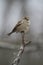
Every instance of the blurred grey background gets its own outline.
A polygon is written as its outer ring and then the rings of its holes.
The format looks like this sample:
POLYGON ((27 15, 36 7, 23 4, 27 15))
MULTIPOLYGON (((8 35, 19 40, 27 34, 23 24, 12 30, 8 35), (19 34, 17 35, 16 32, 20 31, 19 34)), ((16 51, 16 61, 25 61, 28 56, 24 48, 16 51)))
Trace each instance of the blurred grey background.
POLYGON ((29 32, 27 34, 26 32, 25 39, 27 41, 31 40, 33 42, 31 44, 26 47, 24 53, 20 62, 20 65, 43 65, 43 0, 0 0, 0 65, 11 65, 12 62, 14 58, 14 53, 15 55, 15 57, 18 51, 17 49, 19 48, 20 44, 22 41, 21 42, 21 37, 20 33, 16 34, 18 33, 14 33, 9 37, 8 38, 7 33, 9 33, 15 26, 20 19, 25 16, 29 16, 30 18, 31 23, 29 32))

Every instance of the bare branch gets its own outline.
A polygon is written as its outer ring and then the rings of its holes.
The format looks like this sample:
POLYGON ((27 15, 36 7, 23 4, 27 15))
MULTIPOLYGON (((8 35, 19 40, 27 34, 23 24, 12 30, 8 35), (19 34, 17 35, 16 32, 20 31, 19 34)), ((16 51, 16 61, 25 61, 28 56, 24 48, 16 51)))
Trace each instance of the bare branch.
POLYGON ((18 65, 20 62, 20 60, 24 51, 25 47, 26 46, 32 42, 30 40, 27 44, 26 42, 24 46, 22 44, 21 46, 18 53, 16 58, 14 60, 12 64, 13 65, 18 65))

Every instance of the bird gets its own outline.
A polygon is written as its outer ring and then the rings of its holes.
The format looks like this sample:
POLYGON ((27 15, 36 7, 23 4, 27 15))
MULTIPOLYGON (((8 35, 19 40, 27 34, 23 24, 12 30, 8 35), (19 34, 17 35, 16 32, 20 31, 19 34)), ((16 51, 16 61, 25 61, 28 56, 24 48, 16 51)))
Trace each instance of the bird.
POLYGON ((24 34, 29 31, 30 22, 30 18, 27 16, 24 17, 19 21, 18 22, 11 32, 6 35, 10 36, 12 33, 16 32, 17 34, 18 32, 22 34, 22 40, 24 45, 24 34))

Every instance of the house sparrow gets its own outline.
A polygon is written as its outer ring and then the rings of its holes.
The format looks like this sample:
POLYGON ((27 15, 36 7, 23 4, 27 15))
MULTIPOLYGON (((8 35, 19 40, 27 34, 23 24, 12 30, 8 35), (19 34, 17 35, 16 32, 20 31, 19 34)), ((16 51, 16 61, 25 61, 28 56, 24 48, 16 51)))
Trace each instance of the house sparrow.
POLYGON ((24 35, 29 29, 30 21, 29 17, 23 17, 22 20, 18 21, 17 25, 16 25, 10 33, 8 33, 8 37, 9 36, 13 33, 16 32, 20 32, 22 36, 22 42, 23 46, 25 46, 24 35))
POLYGON ((29 29, 30 21, 29 17, 23 17, 22 20, 18 21, 18 22, 11 32, 7 34, 9 35, 8 36, 15 32, 20 32, 20 33, 24 32, 24 33, 28 31, 29 29))

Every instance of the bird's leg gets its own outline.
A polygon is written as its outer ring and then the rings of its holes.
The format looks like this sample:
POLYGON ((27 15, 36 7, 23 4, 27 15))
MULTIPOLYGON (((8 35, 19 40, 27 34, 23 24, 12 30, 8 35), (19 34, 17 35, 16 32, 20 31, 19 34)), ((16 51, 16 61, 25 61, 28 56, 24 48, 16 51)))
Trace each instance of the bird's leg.
POLYGON ((33 41, 30 41, 26 42, 24 38, 25 37, 25 33, 23 32, 21 33, 22 39, 22 45, 25 46, 31 43, 33 41))
POLYGON ((21 33, 22 37, 22 42, 23 46, 25 46, 25 42, 24 39, 25 33, 23 32, 21 33))

